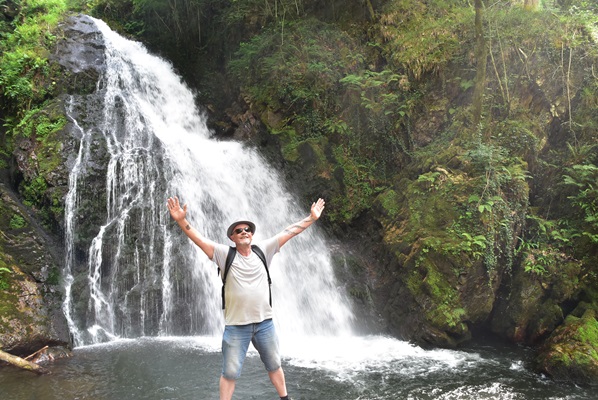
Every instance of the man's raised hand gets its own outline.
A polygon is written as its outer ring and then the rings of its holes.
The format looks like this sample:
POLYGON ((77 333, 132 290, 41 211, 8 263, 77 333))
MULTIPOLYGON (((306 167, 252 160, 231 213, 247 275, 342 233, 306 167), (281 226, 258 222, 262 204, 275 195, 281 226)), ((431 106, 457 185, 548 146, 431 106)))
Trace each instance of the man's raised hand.
POLYGON ((325 207, 325 201, 321 198, 319 198, 318 201, 313 203, 311 207, 311 211, 310 215, 313 220, 318 220, 321 215, 325 207))
POLYGON ((171 217, 176 221, 185 219, 187 210, 187 204, 185 204, 181 208, 178 196, 171 197, 167 199, 167 204, 171 217))

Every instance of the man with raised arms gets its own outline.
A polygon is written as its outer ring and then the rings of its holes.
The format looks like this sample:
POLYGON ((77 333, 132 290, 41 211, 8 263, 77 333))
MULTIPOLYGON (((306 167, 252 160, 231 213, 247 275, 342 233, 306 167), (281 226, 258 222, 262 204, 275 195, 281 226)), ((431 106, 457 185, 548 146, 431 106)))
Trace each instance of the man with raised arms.
POLYGON ((222 342, 223 365, 220 380, 220 400, 231 400, 234 391, 236 380, 239 378, 250 342, 254 345, 281 400, 288 400, 285 378, 281 363, 278 339, 272 319, 273 315, 270 296, 269 277, 267 269, 273 257, 286 242, 306 229, 321 216, 325 206, 324 200, 320 198, 311 207, 310 215, 302 220, 288 227, 273 237, 257 244, 252 249, 252 240, 256 227, 252 221, 235 221, 227 228, 227 236, 235 243, 236 252, 228 273, 224 274, 230 246, 216 243, 205 237, 186 220, 187 204, 181 207, 178 197, 172 197, 167 200, 168 208, 172 217, 194 243, 219 267, 224 284, 223 299, 225 326, 222 342))

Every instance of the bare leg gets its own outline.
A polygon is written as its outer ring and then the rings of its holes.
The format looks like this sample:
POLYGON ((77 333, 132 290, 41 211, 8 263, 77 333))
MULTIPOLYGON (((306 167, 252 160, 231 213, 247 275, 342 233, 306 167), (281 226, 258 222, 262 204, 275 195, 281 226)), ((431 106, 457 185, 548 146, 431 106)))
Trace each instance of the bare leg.
MULTIPOLYGON (((227 379, 222 376, 220 378, 220 400, 231 400, 234 392, 235 388, 236 381, 227 379)), ((284 378, 283 376, 283 380, 284 382, 284 378)))
POLYGON ((268 372, 270 380, 277 391, 279 397, 287 396, 287 392, 285 378, 284 373, 282 367, 281 367, 276 370, 271 372, 268 372))

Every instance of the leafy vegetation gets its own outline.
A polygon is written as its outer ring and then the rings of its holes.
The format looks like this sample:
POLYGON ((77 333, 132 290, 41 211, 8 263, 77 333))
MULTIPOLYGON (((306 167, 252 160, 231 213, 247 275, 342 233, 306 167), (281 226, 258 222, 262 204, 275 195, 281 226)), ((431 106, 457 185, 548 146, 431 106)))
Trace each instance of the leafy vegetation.
POLYGON ((41 103, 54 89, 48 61, 48 51, 56 39, 52 32, 57 23, 62 19, 66 9, 65 0, 29 0, 21 3, 22 8, 18 19, 13 22, 13 30, 3 33, 1 45, 2 54, 0 58, 0 82, 1 94, 9 105, 9 109, 15 110, 16 119, 20 118, 34 105, 41 103))
POLYGON ((0 267, 0 290, 5 290, 7 289, 9 284, 6 278, 5 277, 6 275, 11 273, 12 272, 9 268, 5 267, 0 267))
POLYGON ((388 1, 382 12, 378 27, 385 59, 395 68, 406 72, 417 81, 428 73, 438 73, 462 54, 467 45, 468 38, 461 35, 471 31, 464 28, 472 19, 472 8, 464 1, 435 0, 423 2, 415 0, 388 1))
POLYGON ((568 197, 573 207, 579 211, 578 227, 579 231, 578 235, 584 237, 593 244, 598 244, 598 167, 593 164, 583 164, 581 165, 575 165, 565 170, 569 173, 563 177, 563 184, 574 187, 574 194, 568 197))
POLYGON ((60 79, 58 66, 49 61, 50 52, 57 40, 55 34, 58 23, 68 14, 69 6, 65 0, 29 0, 14 3, 19 12, 3 28, 0 44, 0 103, 3 109, 2 118, 3 129, 1 138, 3 158, 8 159, 14 151, 15 143, 24 140, 36 141, 34 176, 29 175, 23 180, 17 180, 26 204, 35 207, 44 221, 51 226, 56 226, 55 217, 60 218, 62 211, 58 191, 48 192, 47 176, 60 167, 62 162, 58 134, 66 124, 66 118, 55 98, 63 89, 56 84, 60 79))
POLYGON ((22 228, 26 226, 26 222, 24 218, 20 215, 18 214, 14 214, 11 218, 9 223, 9 227, 12 229, 18 229, 22 228))

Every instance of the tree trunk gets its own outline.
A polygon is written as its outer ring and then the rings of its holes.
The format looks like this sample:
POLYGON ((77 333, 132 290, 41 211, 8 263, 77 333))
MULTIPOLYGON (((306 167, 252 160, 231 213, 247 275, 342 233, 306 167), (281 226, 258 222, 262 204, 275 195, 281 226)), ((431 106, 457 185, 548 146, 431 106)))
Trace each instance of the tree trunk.
POLYGON ((366 0, 366 4, 371 20, 375 20, 375 14, 373 6, 370 0, 366 0))
POLYGON ((476 61, 476 74, 474 90, 472 102, 473 108, 472 112, 474 129, 476 130, 481 120, 482 112, 483 98, 486 81, 487 55, 488 52, 484 35, 483 21, 484 13, 484 7, 483 0, 475 0, 475 25, 476 47, 475 51, 476 61))
POLYGON ((50 372, 46 369, 37 364, 26 360, 22 358, 8 353, 0 350, 0 360, 5 361, 13 365, 26 370, 34 372, 38 374, 45 374, 50 372))

